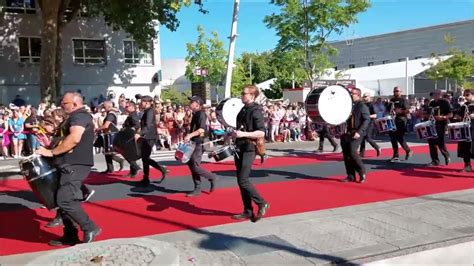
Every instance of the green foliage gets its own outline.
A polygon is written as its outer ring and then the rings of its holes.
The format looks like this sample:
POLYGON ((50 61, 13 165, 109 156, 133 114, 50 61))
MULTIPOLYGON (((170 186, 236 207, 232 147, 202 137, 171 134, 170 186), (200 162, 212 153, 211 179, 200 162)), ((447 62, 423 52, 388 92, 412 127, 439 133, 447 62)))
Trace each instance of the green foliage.
MULTIPOLYGON (((455 42, 454 38, 448 34, 444 36, 445 43, 448 45, 450 58, 435 65, 431 63, 432 67, 427 70, 426 74, 430 79, 437 80, 450 79, 455 80, 458 84, 462 86, 465 82, 466 77, 471 76, 474 72, 474 56, 470 55, 466 55, 465 52, 459 50, 452 47, 455 42)), ((433 58, 440 60, 439 56, 435 55, 433 58)))
POLYGON ((194 70, 197 68, 208 70, 208 75, 206 79, 213 85, 217 85, 222 81, 226 68, 226 52, 223 47, 224 43, 220 40, 217 32, 212 32, 212 38, 207 38, 203 29, 202 26, 197 26, 198 36, 197 40, 195 44, 187 43, 187 48, 188 54, 186 58, 187 65, 185 74, 187 78, 193 82, 198 82, 203 81, 203 77, 195 75, 194 70))
POLYGON ((161 100, 164 101, 169 100, 173 103, 175 103, 181 105, 185 105, 189 104, 189 100, 188 99, 191 95, 191 90, 188 90, 184 92, 180 92, 176 90, 173 86, 171 86, 166 89, 163 89, 161 93, 161 100))
POLYGON ((281 7, 281 12, 277 14, 273 14, 265 17, 264 21, 268 28, 274 28, 280 38, 276 48, 277 52, 292 52, 298 59, 298 63, 304 71, 308 80, 313 80, 319 77, 326 68, 331 66, 328 56, 336 53, 336 49, 329 45, 327 41, 328 37, 332 34, 341 34, 345 28, 357 21, 357 14, 366 10, 370 5, 368 1, 364 0, 326 0, 322 1, 298 0, 272 0, 271 3, 281 7))

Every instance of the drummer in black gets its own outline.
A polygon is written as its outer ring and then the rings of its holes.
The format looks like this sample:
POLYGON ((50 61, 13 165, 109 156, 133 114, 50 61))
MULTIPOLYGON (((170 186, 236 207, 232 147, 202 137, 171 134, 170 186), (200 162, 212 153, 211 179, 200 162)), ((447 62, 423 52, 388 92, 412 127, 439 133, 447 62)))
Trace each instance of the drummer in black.
POLYGON ((254 101, 259 96, 259 91, 257 87, 253 85, 247 85, 241 93, 241 98, 244 105, 237 117, 237 130, 232 133, 236 140, 236 144, 237 152, 234 158, 236 166, 238 183, 240 190, 244 209, 243 213, 232 216, 233 219, 239 220, 250 219, 255 222, 261 219, 265 214, 269 205, 259 194, 249 179, 252 163, 255 158, 255 146, 252 140, 264 137, 265 127, 263 117, 262 107, 254 101), (256 216, 253 213, 252 201, 257 205, 259 209, 256 216))
MULTIPOLYGON (((135 132, 139 130, 140 128, 140 120, 139 116, 137 112, 136 104, 132 101, 128 101, 125 108, 128 115, 122 126, 123 129, 131 129, 135 130, 135 132)), ((132 178, 137 176, 139 171, 140 171, 140 167, 138 165, 135 160, 126 160, 129 162, 130 166, 130 172, 125 176, 128 177, 132 177, 132 178)))
POLYGON ((150 166, 160 171, 162 175, 162 179, 158 182, 161 183, 165 179, 168 172, 166 168, 162 166, 157 162, 150 158, 153 146, 155 145, 157 137, 157 128, 155 112, 154 113, 153 98, 147 95, 142 97, 140 103, 140 107, 143 112, 140 123, 140 130, 135 136, 136 140, 141 147, 141 155, 143 166, 143 178, 140 182, 140 185, 145 187, 150 185, 149 174, 149 170, 150 166))
POLYGON ((393 91, 393 96, 390 100, 387 110, 392 110, 392 107, 395 112, 395 119, 396 131, 390 131, 389 134, 392 146, 393 152, 393 156, 390 160, 390 162, 396 162, 400 161, 399 156, 399 151, 398 144, 399 142, 406 154, 405 159, 408 160, 413 154, 406 141, 404 137, 406 131, 407 121, 407 116, 410 108, 407 100, 402 97, 400 87, 396 86, 393 91))
MULTIPOLYGON (((474 136, 474 90, 465 89, 463 93, 465 99, 465 103, 461 106, 460 111, 458 115, 461 122, 466 116, 466 112, 467 110, 467 115, 470 119, 471 127, 470 126, 471 134, 472 139, 474 136)), ((474 158, 474 140, 466 141, 458 142, 458 157, 463 158, 464 164, 464 168, 459 171, 464 172, 472 172, 471 158, 474 158)))
POLYGON ((334 136, 333 136, 329 133, 328 126, 327 124, 323 124, 319 129, 318 131, 319 143, 319 147, 317 151, 315 152, 322 153, 324 150, 324 142, 325 138, 327 138, 333 147, 333 152, 335 152, 337 151, 339 146, 338 145, 335 140, 334 136))
POLYGON ((356 182, 356 171, 359 175, 359 183, 363 183, 366 178, 366 170, 360 156, 357 151, 361 142, 365 135, 370 122, 370 116, 369 109, 366 104, 362 101, 360 89, 354 87, 351 91, 352 98, 354 102, 351 115, 347 121, 347 132, 341 136, 341 144, 347 176, 342 182, 356 182))
POLYGON ((377 144, 372 137, 374 128, 374 120, 375 120, 377 116, 375 112, 371 98, 369 93, 364 93, 363 97, 363 101, 367 106, 369 110, 370 116, 370 121, 368 126, 366 132, 365 136, 362 138, 359 151, 361 157, 365 157, 365 142, 367 141, 376 151, 377 157, 379 157, 381 153, 380 147, 377 144))
POLYGON ((58 146, 51 150, 41 147, 36 152, 43 156, 54 157, 60 174, 59 187, 56 195, 64 226, 64 235, 59 239, 48 242, 51 246, 72 245, 79 243, 78 231, 74 223, 78 224, 84 235, 83 240, 84 243, 92 242, 101 231, 89 217, 81 207, 81 200, 83 196, 81 190, 82 183, 89 174, 94 163, 93 157, 94 126, 92 117, 87 111, 84 106, 82 97, 79 93, 67 92, 64 96, 61 102, 61 106, 69 116, 62 127, 65 138, 58 146))
POLYGON ((216 175, 208 171, 201 166, 201 161, 203 153, 203 139, 204 135, 208 132, 207 117, 206 113, 202 110, 203 100, 198 96, 193 96, 188 99, 191 101, 190 108, 193 112, 193 114, 190 126, 190 133, 184 137, 185 142, 191 141, 195 143, 195 149, 190 159, 187 164, 192 174, 194 185, 194 190, 186 195, 189 197, 197 196, 201 194, 201 177, 204 177, 209 180, 210 184, 210 192, 212 193, 215 188, 215 183, 217 179, 216 175))
POLYGON ((444 157, 446 166, 450 161, 450 155, 447 149, 445 142, 445 133, 447 128, 448 120, 452 117, 452 113, 451 109, 450 104, 447 100, 442 98, 442 90, 435 90, 432 94, 433 100, 429 103, 430 110, 430 114, 433 114, 435 121, 435 126, 437 134, 437 138, 428 139, 431 161, 427 166, 438 166, 440 162, 437 149, 437 146, 444 157))
MULTIPOLYGON (((98 133, 104 132, 102 133, 114 132, 118 131, 117 127, 117 112, 114 110, 112 101, 106 101, 103 103, 103 107, 107 114, 101 127, 97 129, 98 133)), ((115 153, 110 154, 104 154, 106 163, 107 165, 107 169, 101 173, 107 174, 108 173, 113 173, 114 171, 113 161, 119 162, 120 166, 119 172, 123 169, 124 165, 124 159, 120 157, 115 153)))

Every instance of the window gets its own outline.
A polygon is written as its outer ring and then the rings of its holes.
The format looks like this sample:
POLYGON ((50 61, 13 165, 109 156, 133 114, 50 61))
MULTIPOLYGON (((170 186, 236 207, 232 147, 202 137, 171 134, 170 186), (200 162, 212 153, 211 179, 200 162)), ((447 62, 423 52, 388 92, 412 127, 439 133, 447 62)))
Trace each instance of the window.
POLYGON ((34 14, 36 11, 35 6, 36 8, 35 0, 3 0, 5 1, 0 1, 2 8, 3 11, 9 13, 17 13, 22 14, 20 13, 34 14))
POLYGON ((415 59, 421 59, 423 57, 421 56, 416 56, 415 59))
POLYGON ((398 62, 402 62, 406 61, 406 58, 400 58, 399 57, 398 62))
POLYGON ((350 69, 355 68, 355 65, 354 64, 350 64, 349 67, 350 69))
POLYGON ((40 62, 41 48, 41 38, 33 37, 19 37, 19 56, 20 62, 29 63, 36 63, 40 62))
POLYGON ((367 66, 368 65, 369 66, 373 66, 374 64, 374 62, 368 62, 367 66))
POLYGON ((138 44, 135 41, 129 40, 125 41, 124 42, 124 50, 125 64, 129 64, 153 65, 153 61, 151 53, 139 48, 138 44))
POLYGON ((382 64, 387 64, 391 61, 387 60, 384 60, 383 59, 382 64))
POLYGON ((336 65, 334 68, 334 71, 337 71, 338 69, 338 67, 336 65))
POLYGON ((83 64, 106 64, 106 59, 105 40, 97 40, 77 39, 73 39, 74 55, 74 63, 83 64))

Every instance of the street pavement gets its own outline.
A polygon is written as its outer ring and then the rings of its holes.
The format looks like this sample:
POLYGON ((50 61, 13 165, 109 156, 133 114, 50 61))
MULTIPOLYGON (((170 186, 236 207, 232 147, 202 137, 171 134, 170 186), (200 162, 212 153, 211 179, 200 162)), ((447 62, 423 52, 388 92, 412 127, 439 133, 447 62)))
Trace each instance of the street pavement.
MULTIPOLYGON (((179 252, 179 265, 302 265, 339 263, 388 265, 397 263, 446 264, 460 264, 473 265, 473 261, 474 217, 474 180, 471 188, 456 191, 390 200, 276 216, 263 219, 257 223, 243 222, 196 228, 161 234, 144 236, 143 238, 169 244, 179 252)), ((315 166, 278 166, 274 168, 254 171, 258 178, 252 182, 264 184, 271 182, 280 182, 285 179, 277 174, 283 171, 291 172, 298 178, 315 171, 315 166), (265 176, 261 172, 267 172, 270 176, 265 176)), ((316 151, 317 142, 293 142, 287 143, 268 144, 269 156, 274 157, 293 155, 298 156, 316 151)), ((109 184, 91 187, 98 191, 93 201, 109 200, 124 197, 130 188, 123 184, 109 184)), ((47 251, 6 256, 0 258, 0 265, 26 264, 39 256, 54 254, 54 251, 47 251)), ((147 195, 160 195, 192 188, 189 176, 166 180, 166 190, 155 191, 147 195)), ((324 178, 343 174, 343 162, 333 162, 323 165, 318 165, 318 176, 324 178)), ((0 171, 5 178, 10 173, 9 178, 22 178, 10 176, 18 170, 17 160, 0 161, 0 171)), ((172 152, 154 154, 155 158, 168 165, 175 165, 172 152)), ((429 162, 429 155, 416 153, 409 167, 429 162)), ((219 184, 219 190, 235 186, 235 181, 223 179, 219 184)), ((97 154, 95 168, 99 171, 106 167, 102 156, 97 154)), ((380 165, 370 158, 366 160, 370 172, 379 169, 380 165)), ((411 137, 410 146, 427 145, 411 137)), ((25 206, 36 209, 39 204, 30 202, 20 202, 25 206)), ((378 142, 384 149, 390 147, 390 143, 383 139, 378 142)), ((0 195, 0 201, 22 201, 0 195)), ((140 257, 145 255, 137 251, 133 256, 140 257)), ((332 150, 331 146, 325 146, 326 151, 332 150)), ((408 167, 401 165, 392 167, 408 167)), ((456 158, 453 151, 452 158, 456 158)))

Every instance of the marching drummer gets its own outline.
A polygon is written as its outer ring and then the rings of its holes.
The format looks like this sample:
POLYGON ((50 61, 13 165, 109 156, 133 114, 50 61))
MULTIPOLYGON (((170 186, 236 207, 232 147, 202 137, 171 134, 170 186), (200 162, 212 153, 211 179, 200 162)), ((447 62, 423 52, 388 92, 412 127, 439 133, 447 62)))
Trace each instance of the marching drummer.
MULTIPOLYGON (((393 151, 393 155, 389 162, 396 162, 400 161, 399 156, 399 152, 398 143, 400 143, 406 154, 405 159, 408 160, 413 154, 406 141, 404 138, 406 132, 407 120, 407 115, 409 112, 409 106, 408 101, 404 98, 402 96, 400 87, 396 86, 393 91, 393 97, 391 98, 389 103, 396 115, 395 119, 396 131, 390 131, 389 134, 392 146, 393 151)), ((390 108, 387 109, 391 112, 390 108)))
POLYGON ((203 168, 202 169, 201 162, 203 151, 203 136, 207 133, 208 129, 207 122, 207 115, 202 109, 204 102, 199 96, 193 96, 189 98, 190 102, 190 108, 193 112, 193 114, 190 126, 190 133, 184 137, 185 142, 191 141, 195 142, 196 146, 194 151, 192 154, 190 159, 187 164, 192 174, 194 185, 194 190, 186 195, 189 197, 197 196, 201 194, 201 177, 204 177, 209 180, 210 184, 210 194, 215 190, 215 184, 217 180, 217 176, 203 168))
MULTIPOLYGON (((464 119, 470 120, 470 124, 471 138, 474 137, 474 90, 465 89, 463 93, 465 99, 465 103, 461 107, 459 115, 461 120, 464 119)), ((474 140, 469 141, 462 141, 458 142, 458 157, 463 158, 464 164, 464 168, 459 171, 464 172, 472 172, 471 159, 474 158, 474 140)))
MULTIPOLYGON (((131 129, 135 130, 135 132, 139 130, 140 128, 140 120, 139 116, 137 112, 137 108, 136 104, 132 101, 127 101, 126 106, 127 117, 122 125, 124 129, 130 128, 131 129)), ((135 160, 128 160, 128 162, 130 166, 130 171, 126 176, 126 177, 130 177, 132 178, 137 176, 140 170, 140 168, 135 160)))
POLYGON ((450 161, 450 155, 447 149, 445 142, 445 133, 447 128, 448 120, 452 117, 452 113, 451 109, 450 104, 447 100, 442 98, 442 91, 438 89, 432 93, 433 100, 429 104, 430 108, 430 112, 432 113, 435 120, 435 126, 437 134, 437 138, 432 138, 428 139, 431 161, 427 166, 438 166, 440 162, 438 154, 437 147, 445 158, 445 164, 448 165, 450 161))

